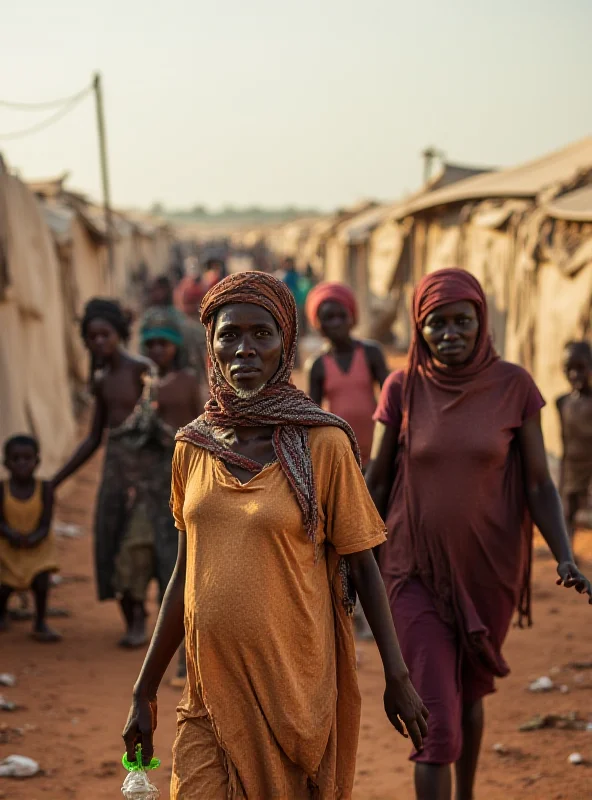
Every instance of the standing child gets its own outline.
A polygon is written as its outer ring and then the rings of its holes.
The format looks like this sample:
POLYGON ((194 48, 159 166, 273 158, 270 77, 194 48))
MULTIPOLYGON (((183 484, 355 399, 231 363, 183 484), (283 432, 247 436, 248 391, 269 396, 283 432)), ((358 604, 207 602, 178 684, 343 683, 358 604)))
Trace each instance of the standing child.
POLYGON ((557 406, 561 421, 564 452, 561 467, 560 487, 568 531, 572 540, 575 532, 576 516, 579 510, 587 501, 592 483, 592 349, 588 341, 573 341, 566 344, 564 360, 564 371, 573 391, 557 399, 557 406))
POLYGON ((48 597, 51 573, 57 570, 54 540, 51 530, 53 495, 51 484, 35 478, 35 473, 39 463, 39 444, 32 436, 18 435, 10 438, 4 445, 4 463, 10 477, 0 487, 0 631, 5 630, 8 624, 7 607, 10 596, 14 591, 32 590, 35 598, 36 612, 32 636, 39 642, 58 642, 62 637, 47 625, 46 618, 48 597))
POLYGON ((99 600, 118 598, 126 626, 126 632, 119 644, 124 647, 140 647, 147 641, 144 603, 146 589, 153 575, 152 532, 149 525, 130 525, 130 512, 139 497, 150 493, 150 480, 158 477, 152 472, 154 432, 151 417, 151 367, 149 361, 133 356, 123 348, 129 338, 129 321, 118 303, 109 299, 95 298, 87 304, 81 326, 81 334, 91 357, 91 385, 95 400, 94 415, 90 432, 66 464, 53 479, 54 488, 58 486, 85 464, 99 448, 107 430, 107 444, 101 485, 97 502, 95 524, 95 563, 99 600))
POLYGON ((349 287, 338 283, 321 283, 311 290, 307 297, 306 308, 307 316, 312 327, 319 329, 326 341, 326 351, 315 359, 309 369, 309 395, 320 406, 326 400, 328 410, 348 422, 354 431, 361 451, 362 463, 365 467, 370 458, 374 425, 373 416, 377 405, 376 390, 381 388, 389 373, 379 344, 354 339, 351 334, 359 316, 355 295, 349 287))

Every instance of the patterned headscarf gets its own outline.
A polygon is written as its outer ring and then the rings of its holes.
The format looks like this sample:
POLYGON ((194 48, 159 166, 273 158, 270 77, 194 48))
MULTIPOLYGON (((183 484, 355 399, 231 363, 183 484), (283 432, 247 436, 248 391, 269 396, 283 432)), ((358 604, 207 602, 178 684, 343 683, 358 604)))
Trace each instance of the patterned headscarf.
POLYGON ((186 441, 208 450, 226 462, 257 474, 264 468, 261 464, 229 449, 219 435, 222 431, 241 426, 274 426, 273 445, 275 453, 299 504, 308 536, 316 544, 318 509, 308 433, 309 427, 332 426, 340 428, 347 434, 359 464, 359 451, 353 431, 345 421, 321 409, 304 393, 296 388, 290 381, 296 355, 298 329, 296 305, 292 294, 283 282, 265 273, 251 271, 230 275, 211 289, 204 298, 201 310, 201 319, 206 328, 209 360, 209 378, 211 397, 202 416, 178 432, 177 441, 186 441), (224 378, 213 352, 213 337, 216 312, 224 306, 237 303, 250 303, 266 309, 276 321, 283 343, 282 361, 275 376, 253 398, 240 398, 233 387, 224 378))

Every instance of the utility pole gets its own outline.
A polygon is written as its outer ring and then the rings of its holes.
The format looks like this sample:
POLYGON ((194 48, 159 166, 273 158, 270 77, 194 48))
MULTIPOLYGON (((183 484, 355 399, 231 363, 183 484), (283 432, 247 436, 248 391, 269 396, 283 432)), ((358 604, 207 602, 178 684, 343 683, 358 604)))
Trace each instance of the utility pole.
POLYGON ((98 71, 94 76, 93 85, 95 96, 100 155, 101 171, 103 194, 103 202, 107 243, 109 276, 112 281, 115 269, 113 217, 111 206, 106 135, 103 100, 101 75, 98 71))
POLYGON ((443 156, 443 153, 434 147, 427 147, 421 154, 424 160, 424 184, 428 183, 432 176, 432 167, 435 159, 443 156))

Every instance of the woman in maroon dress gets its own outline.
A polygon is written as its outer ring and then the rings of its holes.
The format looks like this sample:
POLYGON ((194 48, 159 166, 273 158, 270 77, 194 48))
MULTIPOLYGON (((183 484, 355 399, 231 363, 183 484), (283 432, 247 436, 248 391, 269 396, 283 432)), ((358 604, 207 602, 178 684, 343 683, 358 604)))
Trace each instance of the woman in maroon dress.
POLYGON ((590 584, 575 566, 558 495, 549 475, 539 417, 544 401, 529 374, 519 366, 502 361, 496 354, 488 330, 486 302, 479 281, 464 271, 449 268, 424 277, 414 296, 414 335, 406 371, 394 373, 386 381, 375 417, 377 424, 367 481, 376 504, 386 521, 390 536, 379 556, 394 619, 411 678, 430 712, 430 734, 421 753, 414 753, 416 791, 418 800, 450 800, 452 779, 450 765, 456 764, 457 800, 471 800, 483 727, 483 697, 494 691, 494 679, 510 671, 500 651, 517 605, 521 621, 530 620, 530 560, 533 519, 558 562, 559 583, 592 597, 590 584))

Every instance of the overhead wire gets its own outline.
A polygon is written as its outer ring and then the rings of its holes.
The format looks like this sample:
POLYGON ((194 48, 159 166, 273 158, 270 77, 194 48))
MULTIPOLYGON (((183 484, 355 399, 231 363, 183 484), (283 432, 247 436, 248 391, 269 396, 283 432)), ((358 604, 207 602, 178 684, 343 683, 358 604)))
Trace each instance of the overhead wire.
POLYGON ((2 107, 17 110, 29 110, 33 111, 40 110, 46 110, 67 104, 83 95, 88 91, 89 87, 85 87, 84 89, 70 96, 56 100, 33 103, 29 102, 15 102, 0 100, 0 107, 2 107))
MULTIPOLYGON (((6 141, 21 138, 38 132, 53 124, 58 121, 71 111, 92 91, 93 86, 89 86, 71 97, 61 101, 56 101, 46 104, 46 107, 54 107, 58 102, 62 105, 53 115, 30 127, 6 133, 0 133, 0 140, 6 141)), ((0 106, 15 108, 19 105, 17 104, 8 103, 4 101, 0 101, 0 106)), ((27 107, 32 110, 32 104, 27 107)), ((39 109, 43 104, 38 104, 39 109)))

